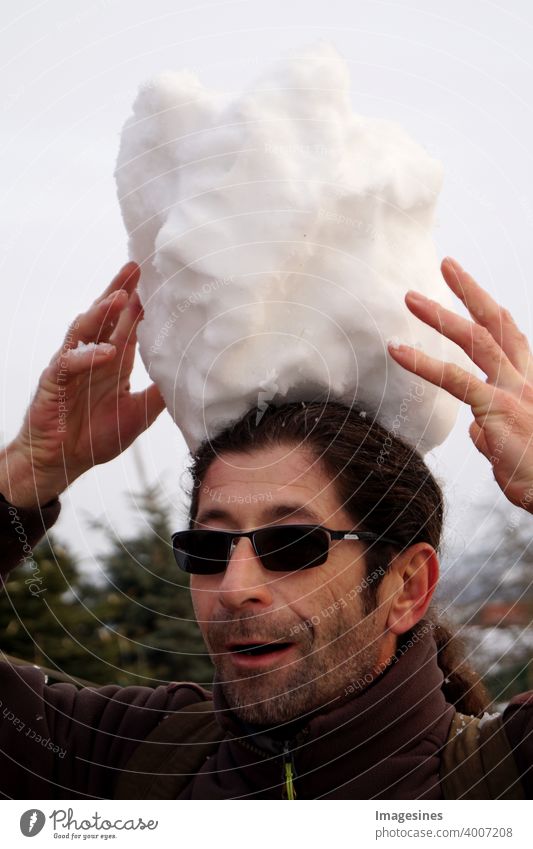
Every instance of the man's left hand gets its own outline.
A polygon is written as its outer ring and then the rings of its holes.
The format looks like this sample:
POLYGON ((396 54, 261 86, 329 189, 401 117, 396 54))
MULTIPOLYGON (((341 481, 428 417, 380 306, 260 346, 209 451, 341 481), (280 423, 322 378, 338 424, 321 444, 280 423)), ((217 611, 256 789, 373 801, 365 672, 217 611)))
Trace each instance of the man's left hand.
POLYGON ((408 307, 414 315, 460 346, 470 358, 486 375, 485 382, 456 365, 440 361, 410 346, 389 344, 389 353, 401 366, 449 392, 453 396, 470 405, 474 418, 469 433, 477 449, 491 462, 496 480, 510 502, 533 513, 533 356, 526 337, 519 329, 509 312, 498 304, 454 259, 448 257, 441 263, 441 271, 448 286, 465 305, 474 321, 461 317, 417 292, 408 292, 405 299, 408 307))

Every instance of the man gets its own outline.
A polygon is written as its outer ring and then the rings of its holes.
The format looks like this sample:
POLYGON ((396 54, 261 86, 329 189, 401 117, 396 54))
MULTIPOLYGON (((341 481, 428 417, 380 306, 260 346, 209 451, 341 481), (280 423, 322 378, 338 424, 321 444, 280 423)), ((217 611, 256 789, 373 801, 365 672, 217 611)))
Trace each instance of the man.
MULTIPOLYGON (((328 404, 313 436, 312 418, 322 405, 305 405, 299 418, 295 407, 266 413, 255 433, 249 415, 198 452, 193 464, 194 489, 189 531, 175 535, 176 559, 190 573, 194 609, 217 671, 213 689, 216 719, 222 731, 220 742, 176 798, 295 798, 325 798, 441 798, 441 761, 455 707, 447 701, 437 623, 427 613, 438 576, 437 550, 442 510, 438 488, 421 459, 398 439, 385 464, 379 461, 384 432, 353 414, 342 430, 338 425, 347 411, 328 404), (340 445, 353 454, 352 471, 337 479, 345 454, 319 450, 338 433, 340 445), (302 538, 301 524, 312 526, 312 536, 302 538), (199 530, 216 533, 199 541, 199 530)), ((135 326, 143 312, 134 291, 140 269, 130 264, 123 268, 109 289, 70 329, 67 344, 44 373, 19 435, 5 450, 0 475, 6 541, 4 570, 13 566, 38 537, 39 506, 47 527, 58 517, 58 494, 92 464, 111 460, 157 417, 163 405, 155 387, 131 396, 128 383, 135 347, 135 326), (57 376, 60 367, 69 375, 71 418, 63 430, 58 429, 57 376), (99 344, 73 353, 78 342, 99 344), (93 403, 87 417, 89 386, 93 403)), ((78 692, 72 685, 46 685, 40 671, 0 665, 0 694, 5 712, 0 741, 4 795, 16 797, 111 797, 132 754, 168 713, 210 699, 211 693, 190 683, 154 688, 111 686, 78 692)), ((487 375, 487 383, 407 348, 390 349, 399 363, 469 403, 476 419, 470 431, 477 447, 493 462, 497 481, 511 501, 530 511, 533 494, 533 401, 530 351, 512 320, 455 262, 443 262, 444 278, 470 309, 474 324, 411 294, 406 302, 415 314, 460 344, 487 375)), ((525 794, 531 796, 533 695, 523 694, 507 709, 504 722, 525 794)), ((466 690, 453 703, 469 705, 466 690)))

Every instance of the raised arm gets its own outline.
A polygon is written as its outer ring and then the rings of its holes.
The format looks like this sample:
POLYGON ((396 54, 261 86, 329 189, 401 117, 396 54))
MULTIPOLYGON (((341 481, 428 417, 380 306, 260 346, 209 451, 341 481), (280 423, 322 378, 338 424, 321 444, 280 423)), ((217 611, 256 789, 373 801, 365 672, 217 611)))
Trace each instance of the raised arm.
POLYGON ((461 347, 486 376, 486 381, 474 376, 454 364, 443 362, 409 346, 389 344, 390 355, 403 367, 445 390, 470 406, 474 417, 469 432, 474 444, 492 465, 495 479, 510 502, 533 513, 533 357, 526 337, 519 329, 510 313, 502 307, 452 258, 446 258, 441 265, 442 274, 449 287, 465 305, 473 320, 463 318, 417 292, 408 292, 405 302, 413 314, 461 347))
POLYGON ((135 262, 127 262, 99 298, 71 323, 62 345, 41 375, 38 386, 17 436, 0 454, 0 491, 8 502, 20 508, 35 509, 58 497, 72 482, 91 467, 111 460, 128 447, 157 417, 165 405, 154 383, 141 392, 131 393, 129 383, 135 355, 137 323, 142 319, 142 308, 136 289, 141 270, 135 262))

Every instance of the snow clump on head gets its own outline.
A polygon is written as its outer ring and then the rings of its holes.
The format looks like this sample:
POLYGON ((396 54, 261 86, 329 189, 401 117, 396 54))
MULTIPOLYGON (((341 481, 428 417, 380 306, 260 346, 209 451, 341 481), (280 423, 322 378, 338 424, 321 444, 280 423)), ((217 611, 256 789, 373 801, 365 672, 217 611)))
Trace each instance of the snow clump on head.
POLYGON ((137 331, 142 359, 191 451, 255 405, 304 400, 336 400, 362 408, 423 453, 442 442, 454 424, 459 402, 398 366, 387 353, 387 341, 394 339, 423 348, 431 355, 465 365, 463 353, 408 312, 403 295, 412 287, 446 304, 451 300, 441 275, 432 236, 435 203, 442 184, 442 166, 394 123, 353 113, 348 66, 331 43, 322 41, 311 47, 293 51, 237 99, 206 89, 190 70, 163 73, 141 86, 122 133, 115 174, 122 214, 129 236, 129 256, 142 267, 139 293, 145 312, 137 331))

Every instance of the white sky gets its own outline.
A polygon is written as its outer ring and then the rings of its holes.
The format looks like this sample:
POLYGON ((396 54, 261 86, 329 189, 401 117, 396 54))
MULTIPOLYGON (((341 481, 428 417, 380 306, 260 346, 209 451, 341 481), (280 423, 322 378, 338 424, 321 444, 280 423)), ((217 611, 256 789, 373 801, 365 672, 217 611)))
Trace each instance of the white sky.
MULTIPOLYGON (((503 5, 485 0, 370 1, 356 0, 237 0, 202 3, 156 0, 52 0, 33 4, 25 0, 4 0, 0 41, 0 194, 0 260, 3 292, 0 325, 2 334, 0 439, 5 443, 15 435, 39 375, 64 336, 69 322, 94 300, 128 256, 113 176, 121 126, 129 114, 138 83, 161 70, 189 67, 208 85, 237 91, 283 50, 327 36, 350 64, 354 110, 398 121, 445 166, 445 182, 438 209, 437 246, 440 255, 455 255, 495 297, 511 309, 531 339, 533 328, 529 293, 533 246, 533 211, 531 153, 533 147, 531 42, 533 37, 533 7, 524 0, 511 0, 503 5)), ((86 566, 96 563, 104 540, 87 526, 87 517, 106 517, 117 534, 126 533, 142 519, 126 494, 141 487, 131 448, 116 461, 88 472, 62 496, 63 510, 55 529, 62 540, 69 541, 86 566)), ((448 538, 458 546, 473 542, 473 504, 498 493, 488 463, 477 454, 466 433, 471 414, 464 408, 450 437, 430 460, 444 485, 449 504, 448 538)), ((180 477, 186 456, 185 443, 166 411, 138 442, 149 481, 159 482, 180 523, 180 477)), ((139 359, 134 375, 134 389, 146 386, 147 379, 139 359)))

